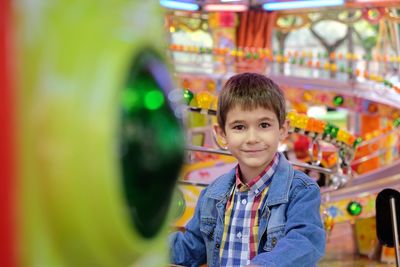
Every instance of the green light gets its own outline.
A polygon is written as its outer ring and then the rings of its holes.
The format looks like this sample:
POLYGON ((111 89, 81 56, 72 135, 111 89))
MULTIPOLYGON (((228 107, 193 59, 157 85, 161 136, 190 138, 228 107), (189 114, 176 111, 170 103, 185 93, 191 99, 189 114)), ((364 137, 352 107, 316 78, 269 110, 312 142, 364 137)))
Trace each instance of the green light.
POLYGON ((332 126, 331 131, 330 133, 331 137, 336 138, 339 131, 339 128, 335 126, 332 126))
POLYGON ((187 105, 189 105, 194 96, 194 94, 189 90, 185 89, 184 92, 184 100, 187 105))
POLYGON ((353 201, 349 203, 347 207, 347 210, 350 215, 355 216, 360 215, 362 211, 362 207, 360 203, 355 201, 353 201))
MULTIPOLYGON (((120 95, 121 112, 120 135, 118 142, 120 154, 121 172, 124 194, 127 204, 127 211, 132 221, 134 229, 144 238, 153 238, 159 231, 164 224, 171 200, 171 194, 176 182, 184 156, 183 153, 184 149, 182 128, 164 94, 164 89, 172 88, 169 79, 163 78, 169 76, 163 62, 151 51, 142 51, 134 61, 125 85, 120 95), (126 111, 126 107, 131 108, 126 111)), ((174 206, 182 207, 184 203, 174 197, 174 206)))
POLYGON ((338 96, 335 96, 333 100, 333 104, 336 106, 341 106, 344 102, 344 98, 340 95, 336 95, 338 96))
POLYGON ((387 80, 385 79, 383 82, 385 86, 391 87, 391 83, 387 80))
POLYGON ((361 137, 360 137, 356 138, 356 139, 353 144, 353 148, 355 148, 363 141, 361 137))
POLYGON ((400 117, 398 118, 396 118, 393 123, 393 124, 395 127, 399 127, 400 125, 400 117))
POLYGON ((144 99, 144 104, 147 109, 152 110, 156 110, 161 107, 164 102, 164 97, 161 91, 153 90, 146 93, 144 99))
POLYGON ((174 217, 176 220, 183 216, 184 212, 186 208, 186 202, 184 198, 183 192, 179 189, 178 190, 178 195, 176 203, 176 212, 174 217))
POLYGON ((347 68, 347 73, 351 74, 352 72, 353 74, 353 69, 350 67, 347 68))
POLYGON ((325 126, 324 129, 324 135, 329 135, 331 132, 333 126, 332 124, 328 122, 325 126))

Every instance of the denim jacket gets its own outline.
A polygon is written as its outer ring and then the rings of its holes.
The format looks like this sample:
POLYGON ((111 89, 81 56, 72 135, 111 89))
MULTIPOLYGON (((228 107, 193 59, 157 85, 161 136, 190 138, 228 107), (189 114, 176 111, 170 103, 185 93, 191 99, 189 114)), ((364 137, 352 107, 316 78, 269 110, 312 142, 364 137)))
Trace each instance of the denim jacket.
MULTIPOLYGON (((306 267, 315 266, 324 253, 325 247, 325 234, 320 215, 320 193, 318 185, 309 177, 302 172, 294 170, 283 154, 280 154, 279 164, 272 179, 264 206, 258 211, 260 216, 258 242, 258 254, 251 261, 251 265, 263 266, 292 267, 306 267)), ((218 178, 202 191, 198 200, 193 217, 185 227, 185 232, 176 232, 170 235, 171 255, 171 261, 175 264, 187 266, 198 266, 205 263, 210 267, 219 266, 220 262, 219 256, 220 246, 224 228, 224 218, 225 206, 235 181, 235 168, 228 173, 218 178)))

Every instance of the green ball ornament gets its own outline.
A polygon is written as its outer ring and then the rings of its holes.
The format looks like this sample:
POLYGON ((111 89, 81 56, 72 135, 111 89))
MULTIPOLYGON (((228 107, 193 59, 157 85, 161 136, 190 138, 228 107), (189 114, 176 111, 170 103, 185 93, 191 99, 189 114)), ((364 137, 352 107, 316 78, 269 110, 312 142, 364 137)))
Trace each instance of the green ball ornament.
POLYGON ((393 124, 395 127, 399 127, 400 125, 400 117, 398 118, 396 118, 393 123, 393 124))
POLYGON ((343 96, 339 95, 335 96, 333 100, 333 104, 336 106, 340 106, 344 103, 344 99, 343 96))
POLYGON ((184 198, 184 194, 183 194, 182 190, 178 189, 177 191, 177 195, 178 195, 176 200, 174 204, 175 204, 176 211, 175 212, 174 217, 176 220, 180 218, 184 213, 186 209, 186 202, 184 198))
POLYGON ((363 138, 360 137, 356 138, 356 139, 353 144, 353 148, 356 148, 362 141, 362 139, 363 138))
POLYGON ((325 126, 324 131, 324 135, 328 135, 332 132, 331 131, 333 125, 329 123, 328 122, 325 126))
POLYGON ((383 83, 385 86, 389 86, 390 85, 389 81, 385 79, 383 82, 383 83))
POLYGON ((335 126, 332 126, 330 134, 332 138, 336 138, 339 131, 339 128, 335 126))
POLYGON ((193 98, 194 98, 194 94, 189 90, 188 89, 184 89, 183 98, 186 105, 189 105, 193 98))
POLYGON ((347 212, 352 216, 357 216, 361 214, 362 210, 362 206, 359 202, 353 201, 349 203, 347 207, 347 212))

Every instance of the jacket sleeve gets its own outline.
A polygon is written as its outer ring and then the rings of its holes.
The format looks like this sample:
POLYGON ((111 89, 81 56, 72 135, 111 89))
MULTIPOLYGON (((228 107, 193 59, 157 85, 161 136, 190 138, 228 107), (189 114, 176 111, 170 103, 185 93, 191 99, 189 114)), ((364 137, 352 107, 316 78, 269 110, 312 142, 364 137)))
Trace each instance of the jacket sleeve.
POLYGON ((286 224, 284 232, 284 237, 278 240, 275 247, 269 252, 260 253, 251 260, 251 265, 264 266, 276 266, 283 267, 290 266, 305 267, 316 266, 317 262, 324 255, 326 238, 321 219, 320 212, 320 191, 318 186, 313 182, 307 183, 303 180, 301 184, 295 186, 290 196, 286 214, 286 224))
POLYGON ((205 245, 200 229, 200 212, 202 203, 204 200, 204 194, 206 190, 205 188, 201 193, 197 202, 194 214, 192 218, 187 224, 184 232, 180 232, 180 231, 172 233, 169 237, 169 243, 171 247, 170 253, 171 263, 180 265, 189 266, 199 266, 206 263, 206 249, 205 245))

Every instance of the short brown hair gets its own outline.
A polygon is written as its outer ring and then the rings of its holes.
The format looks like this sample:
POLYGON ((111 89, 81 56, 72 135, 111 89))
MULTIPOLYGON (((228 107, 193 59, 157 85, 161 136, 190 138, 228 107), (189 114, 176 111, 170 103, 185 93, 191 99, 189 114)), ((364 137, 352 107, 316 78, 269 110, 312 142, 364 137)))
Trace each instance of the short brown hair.
POLYGON ((284 124, 286 117, 286 106, 284 94, 277 84, 276 84, 270 79, 263 75, 255 73, 242 73, 233 76, 225 83, 219 95, 218 101, 217 118, 220 127, 225 131, 226 116, 229 110, 238 104, 246 110, 251 110, 260 107, 265 108, 274 112, 278 119, 280 127, 284 124))

